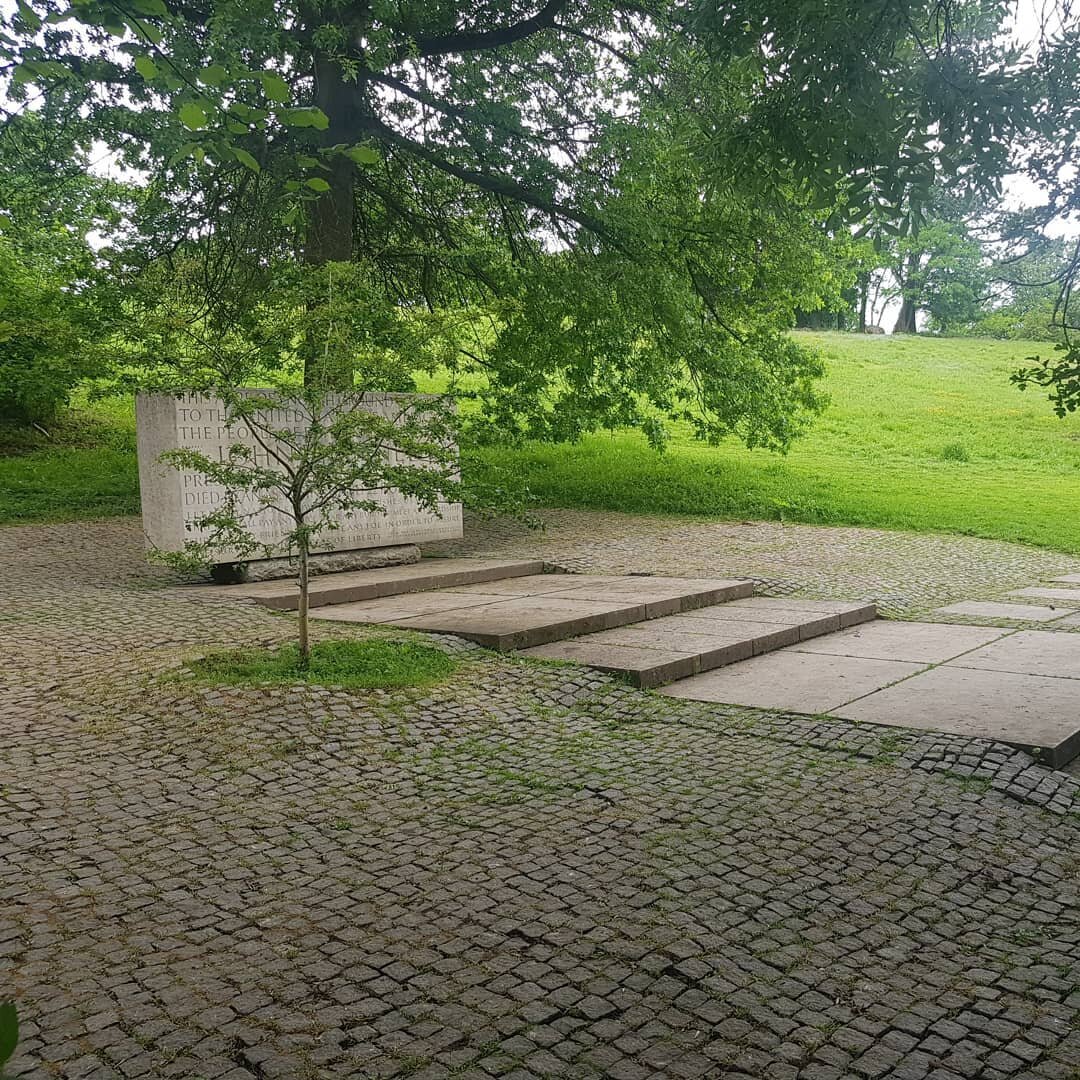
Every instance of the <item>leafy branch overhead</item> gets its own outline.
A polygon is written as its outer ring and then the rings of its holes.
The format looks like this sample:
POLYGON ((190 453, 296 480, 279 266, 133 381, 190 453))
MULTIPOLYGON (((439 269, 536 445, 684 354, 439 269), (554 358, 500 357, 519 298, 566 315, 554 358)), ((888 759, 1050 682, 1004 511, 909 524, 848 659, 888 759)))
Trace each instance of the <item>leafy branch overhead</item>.
POLYGON ((1011 5, 957 0, 874 0, 856 5, 804 0, 632 0, 411 0, 407 3, 309 0, 287 10, 240 0, 22 0, 0 39, 0 63, 11 75, 13 98, 44 98, 82 118, 122 161, 149 179, 128 246, 133 272, 183 257, 203 260, 205 293, 214 297, 272 266, 353 264, 372 286, 374 328, 387 310, 469 313, 468 328, 447 337, 446 367, 476 396, 476 435, 565 439, 604 426, 637 426, 659 445, 672 422, 688 420, 709 440, 735 434, 750 444, 785 448, 819 406, 816 359, 783 337, 797 312, 836 304, 853 276, 842 264, 859 221, 902 234, 919 228, 940 178, 986 197, 1009 169, 1030 165, 1049 178, 1076 68, 1075 28, 1048 39, 1038 56, 1019 53, 1001 32, 1011 5))

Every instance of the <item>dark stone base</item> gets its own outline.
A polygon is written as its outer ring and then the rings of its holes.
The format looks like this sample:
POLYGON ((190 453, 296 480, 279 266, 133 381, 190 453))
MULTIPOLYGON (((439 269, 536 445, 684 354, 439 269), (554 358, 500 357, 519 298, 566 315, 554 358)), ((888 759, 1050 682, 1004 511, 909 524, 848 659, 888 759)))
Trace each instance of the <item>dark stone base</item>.
MULTIPOLYGON (((310 561, 310 572, 313 576, 327 574, 417 563, 421 557, 418 545, 409 544, 312 555, 310 561)), ((211 579, 215 584, 228 585, 294 577, 297 572, 296 560, 284 557, 246 562, 216 564, 210 568, 211 579)))

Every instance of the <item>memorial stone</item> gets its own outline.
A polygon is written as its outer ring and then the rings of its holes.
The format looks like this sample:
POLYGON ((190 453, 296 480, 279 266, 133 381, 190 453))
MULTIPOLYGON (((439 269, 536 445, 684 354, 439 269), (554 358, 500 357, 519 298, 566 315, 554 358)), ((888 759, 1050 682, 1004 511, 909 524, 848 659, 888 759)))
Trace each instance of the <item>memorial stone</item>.
MULTIPOLYGON (((198 393, 138 395, 136 401, 137 439, 143 523, 147 546, 154 551, 175 552, 183 550, 187 541, 204 541, 208 534, 197 522, 226 499, 225 489, 197 471, 177 468, 160 459, 165 452, 183 448, 196 450, 222 461, 236 443, 249 446, 258 465, 272 464, 271 457, 242 423, 228 424, 224 402, 198 393)), ((321 532, 312 546, 313 553, 341 552, 397 547, 405 551, 417 543, 462 537, 461 504, 442 503, 438 515, 421 508, 416 501, 388 488, 361 492, 358 497, 381 504, 383 511, 339 511, 336 528, 321 532)), ((258 542, 268 547, 267 558, 288 556, 283 540, 292 530, 289 515, 272 507, 260 508, 248 497, 253 514, 244 523, 258 542)), ((304 431, 308 421, 302 402, 276 410, 271 422, 279 430, 304 431)), ((394 418, 401 410, 401 395, 367 394, 358 407, 394 418)), ((221 563, 231 563, 242 557, 241 553, 223 548, 215 553, 221 563)), ((253 389, 252 394, 272 393, 253 389)))

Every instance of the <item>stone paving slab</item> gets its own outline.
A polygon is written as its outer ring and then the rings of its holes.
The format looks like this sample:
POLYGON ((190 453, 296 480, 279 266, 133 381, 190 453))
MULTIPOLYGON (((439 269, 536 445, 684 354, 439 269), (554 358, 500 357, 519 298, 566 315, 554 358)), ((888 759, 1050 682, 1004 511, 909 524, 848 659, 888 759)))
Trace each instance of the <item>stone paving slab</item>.
POLYGON ((1042 599, 1056 600, 1071 604, 1073 608, 1080 608, 1080 589, 1072 589, 1041 586, 1034 586, 1012 591, 1011 596, 1028 597, 1042 599))
POLYGON ((1080 637, 1048 630, 1021 631, 942 624, 877 622, 805 643, 800 642, 771 655, 684 680, 664 689, 669 696, 807 713, 828 713, 844 718, 997 740, 1038 753, 1054 767, 1064 765, 1080 752, 1080 637))
POLYGON ((344 622, 388 624, 412 629, 456 635, 500 651, 530 648, 635 622, 664 617, 680 611, 747 597, 753 590, 753 583, 728 579, 673 579, 618 576, 548 574, 520 576, 495 583, 484 582, 319 608, 315 617, 344 622))
POLYGON ((468 596, 475 593, 488 594, 497 593, 506 596, 538 596, 550 593, 566 592, 569 580, 577 581, 582 578, 589 580, 601 577, 597 575, 572 575, 564 573, 538 573, 472 584, 440 586, 439 592, 468 596))
POLYGON ((1028 622, 1049 622, 1060 619, 1072 613, 1072 609, 1059 607, 992 601, 964 601, 936 609, 935 614, 953 615, 998 620, 1008 620, 1028 622))
POLYGON ((712 608, 701 612, 694 611, 654 621, 646 625, 626 629, 655 630, 663 634, 702 636, 722 642, 749 641, 752 647, 751 655, 756 655, 797 643, 800 639, 800 633, 805 625, 813 625, 818 621, 813 618, 804 622, 783 623, 738 619, 710 619, 702 616, 712 608))
POLYGON ((661 693, 678 698, 786 710, 803 713, 837 713, 842 705, 891 683, 919 673, 926 665, 908 662, 815 654, 784 650, 765 656, 760 656, 737 665, 698 675, 661 689, 661 693))
POLYGON ((635 647, 633 643, 601 642, 596 639, 602 635, 589 635, 584 637, 531 648, 521 653, 533 659, 566 661, 584 665, 599 671, 623 675, 635 686, 645 689, 650 689, 694 675, 698 671, 699 655, 697 651, 682 652, 672 649, 635 647))
POLYGON ((682 614, 666 616, 588 635, 571 642, 559 642, 524 651, 523 655, 545 659, 573 660, 606 671, 622 672, 637 687, 654 688, 672 681, 732 664, 839 629, 841 614, 856 610, 853 605, 831 605, 838 613, 821 615, 817 605, 807 610, 782 609, 765 601, 762 622, 746 618, 757 610, 754 599, 739 604, 734 618, 726 611, 732 604, 704 607, 682 614), (646 662, 650 650, 657 658, 652 668, 646 662), (620 659, 630 661, 626 667, 619 667, 620 659))
POLYGON ((434 591, 397 595, 354 603, 345 603, 322 606, 312 612, 312 617, 321 620, 351 623, 374 624, 384 623, 393 624, 401 620, 446 612, 465 611, 475 607, 485 607, 505 602, 507 597, 498 593, 474 593, 466 596, 456 593, 434 591))
POLYGON ((556 594, 572 598, 584 598, 596 600, 608 600, 620 598, 644 601, 646 608, 646 618, 650 620, 750 597, 754 591, 753 582, 728 579, 692 579, 633 576, 598 579, 578 585, 575 580, 576 575, 566 575, 566 591, 556 594))
POLYGON ((726 522, 576 510, 544 510, 545 532, 537 533, 510 522, 467 520, 464 540, 434 544, 430 549, 448 553, 538 556, 571 570, 606 573, 642 571, 683 576, 711 576, 719 565, 731 576, 755 579, 759 592, 768 594, 875 599, 882 615, 894 618, 920 618, 939 606, 962 600, 996 600, 1008 591, 1066 574, 1080 574, 1080 560, 1076 556, 974 537, 852 527, 815 526, 776 522, 726 522))
MULTIPOLYGON (((649 624, 638 624, 586 637, 581 641, 602 649, 612 645, 632 647, 636 650, 653 649, 663 654, 673 651, 693 658, 692 674, 748 659, 754 654, 753 641, 733 635, 719 635, 684 633, 671 630, 653 632, 649 624)), ((659 686, 663 680, 654 677, 646 682, 636 680, 638 686, 659 686)))
POLYGON ((1075 680, 994 670, 977 670, 947 663, 831 711, 844 719, 992 739, 1031 751, 1052 767, 1064 764, 1080 753, 1080 689, 1075 680))
POLYGON ((898 660, 924 664, 939 663, 952 659, 1002 637, 1002 629, 927 623, 916 623, 880 620, 794 646, 796 651, 887 660, 898 660))
POLYGON ((875 619, 878 615, 874 602, 812 599, 793 597, 778 597, 756 596, 750 599, 731 602, 728 606, 732 611, 742 608, 753 609, 756 618, 764 618, 766 612, 775 612, 779 619, 787 618, 792 611, 803 617, 806 613, 817 613, 836 616, 842 628, 875 619))
POLYGON ((752 623, 769 624, 777 628, 797 627, 799 639, 807 639, 839 631, 842 625, 840 614, 822 614, 811 611, 800 611, 770 607, 758 607, 747 604, 727 604, 686 614, 719 625, 752 623))
MULTIPOLYGON (((1056 633, 1051 630, 1034 630, 1011 633, 984 647, 952 660, 949 666, 1047 676, 1080 681, 1080 635, 1056 633)), ((1076 697, 1073 709, 1074 722, 1080 728, 1080 685, 1073 689, 1076 697)))
MULTIPOLYGON (((649 619, 748 597, 753 594, 753 582, 728 579, 694 579, 635 576, 612 576, 567 574, 555 576, 548 574, 514 579, 503 582, 499 591, 520 596, 545 596, 602 601, 621 600, 644 603, 649 619)), ((488 592, 486 585, 480 584, 450 590, 467 595, 473 592, 488 592)))
MULTIPOLYGON (((310 588, 310 604, 314 606, 354 602, 451 586, 458 586, 542 573, 546 567, 543 561, 535 559, 463 558, 427 558, 413 564, 324 575, 313 579, 310 588)), ((203 585, 191 586, 192 592, 200 591, 215 597, 249 599, 263 606, 279 610, 296 610, 298 601, 295 580, 244 583, 230 586, 203 585)))
POLYGON ((447 610, 414 616, 378 620, 402 628, 455 635, 501 652, 527 648, 640 621, 646 617, 645 605, 640 603, 589 601, 546 596, 504 599, 497 603, 447 610))
POLYGON ((1080 612, 1065 615, 1047 628, 1055 631, 1068 630, 1073 630, 1080 627, 1080 612))

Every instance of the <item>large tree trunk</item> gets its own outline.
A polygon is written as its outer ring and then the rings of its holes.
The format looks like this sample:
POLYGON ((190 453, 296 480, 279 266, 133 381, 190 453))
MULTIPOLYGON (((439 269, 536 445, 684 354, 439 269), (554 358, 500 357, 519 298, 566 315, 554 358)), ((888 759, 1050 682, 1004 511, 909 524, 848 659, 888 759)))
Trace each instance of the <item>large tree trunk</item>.
POLYGON ((902 302, 900 311, 894 327, 894 333, 906 333, 915 334, 917 330, 917 295, 919 291, 916 281, 919 275, 919 257, 913 252, 908 254, 906 261, 901 263, 896 273, 897 281, 901 292, 902 302))
MULTIPOLYGON (((302 256, 304 264, 317 267, 333 262, 352 261, 354 249, 355 163, 344 154, 334 153, 325 162, 330 172, 320 171, 316 174, 327 181, 330 188, 312 203, 302 256)), ((317 53, 315 60, 315 103, 329 118, 329 127, 320 135, 323 148, 341 145, 352 145, 358 139, 354 116, 356 87, 346 82, 339 63, 317 53)), ((353 370, 346 364, 336 363, 333 370, 325 370, 317 342, 309 342, 305 363, 305 382, 318 381, 328 389, 352 389, 353 370)))
POLYGON ((915 334, 917 331, 916 316, 916 309, 913 301, 906 297, 902 301, 901 308, 898 317, 894 326, 894 333, 906 333, 915 334))
MULTIPOLYGON (((354 162, 340 152, 325 163, 330 166, 329 174, 320 170, 316 175, 326 179, 330 186, 312 205, 303 254, 305 264, 320 266, 331 261, 350 261, 353 251, 354 184, 354 162)), ((353 143, 357 137, 350 123, 350 86, 344 82, 340 66, 336 61, 317 55, 315 59, 316 104, 330 119, 329 127, 320 135, 323 147, 353 143)))

